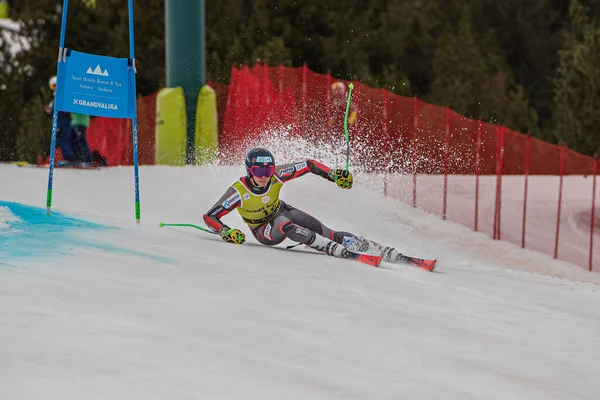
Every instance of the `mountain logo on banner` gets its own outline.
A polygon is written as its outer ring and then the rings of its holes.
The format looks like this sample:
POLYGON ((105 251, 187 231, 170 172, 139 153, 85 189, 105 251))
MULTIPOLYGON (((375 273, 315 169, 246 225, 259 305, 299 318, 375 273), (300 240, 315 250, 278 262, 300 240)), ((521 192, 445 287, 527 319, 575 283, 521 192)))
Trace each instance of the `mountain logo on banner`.
POLYGON ((87 74, 105 76, 109 76, 107 69, 106 68, 103 72, 102 70, 99 63, 93 71, 90 66, 86 72, 87 74))

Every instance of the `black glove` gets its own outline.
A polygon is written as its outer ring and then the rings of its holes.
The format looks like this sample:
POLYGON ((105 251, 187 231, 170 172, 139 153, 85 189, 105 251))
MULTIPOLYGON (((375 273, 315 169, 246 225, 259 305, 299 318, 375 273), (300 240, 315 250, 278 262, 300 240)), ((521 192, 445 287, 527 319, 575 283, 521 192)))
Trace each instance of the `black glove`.
POLYGON ((223 240, 229 243, 240 244, 245 243, 245 237, 244 233, 237 229, 233 229, 226 226, 222 226, 219 231, 219 234, 223 240))
POLYGON ((351 189, 353 182, 353 177, 351 172, 346 170, 340 169, 331 170, 328 175, 330 180, 334 181, 340 188, 347 189, 351 189))

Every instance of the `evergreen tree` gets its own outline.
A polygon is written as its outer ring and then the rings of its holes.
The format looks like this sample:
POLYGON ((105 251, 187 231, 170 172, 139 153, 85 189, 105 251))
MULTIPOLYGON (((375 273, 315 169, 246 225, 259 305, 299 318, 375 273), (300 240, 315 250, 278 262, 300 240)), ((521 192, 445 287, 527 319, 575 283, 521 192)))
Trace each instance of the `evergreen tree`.
MULTIPOLYGON (((29 44, 14 57, 7 57, 8 65, 1 69, 4 87, 0 88, 2 99, 0 112, 0 159, 14 159, 21 157, 31 162, 36 161, 37 156, 49 150, 50 129, 49 118, 44 114, 42 104, 50 101, 52 96, 48 88, 48 79, 56 74, 62 11, 62 5, 42 0, 24 0, 17 3, 11 11, 13 19, 20 21, 19 36, 29 44)), ((129 56, 128 4, 120 0, 104 0, 91 7, 84 0, 70 0, 69 5, 65 41, 65 47, 84 52, 123 58, 129 56)), ((149 95, 164 86, 165 65, 164 48, 164 0, 135 0, 134 11, 138 95, 149 95)), ((3 44, 2 54, 7 51, 3 44)))
POLYGON ((557 54, 560 44, 561 31, 567 12, 568 2, 561 0, 477 0, 471 2, 473 28, 478 32, 493 31, 502 50, 507 67, 516 84, 522 87, 527 101, 540 117, 539 123, 542 130, 551 131, 553 99, 553 83, 552 78, 559 61, 557 54))
POLYGON ((515 131, 523 133, 530 133, 537 137, 541 137, 537 113, 531 106, 524 89, 518 83, 514 88, 509 90, 508 97, 508 101, 506 106, 504 124, 515 131))
POLYGON ((490 76, 487 70, 487 64, 473 36, 468 16, 464 16, 458 21, 456 32, 449 32, 440 37, 433 60, 433 81, 430 92, 426 97, 427 101, 437 104, 448 105, 455 110, 472 118, 477 118, 483 111, 480 106, 483 95, 483 89, 484 83, 490 76))
POLYGON ((597 111, 600 106, 600 71, 598 67, 600 63, 600 26, 589 18, 590 9, 574 0, 569 10, 570 23, 569 28, 565 33, 565 39, 563 47, 560 53, 560 64, 555 82, 555 98, 556 106, 554 116, 556 123, 554 132, 556 137, 559 141, 566 141, 570 148, 590 155, 599 150, 600 144, 600 137, 598 133, 600 122, 600 116, 597 111))
MULTIPOLYGON (((546 140, 564 140, 577 149, 590 153, 598 148, 595 137, 597 94, 600 90, 596 70, 599 59, 598 31, 600 15, 600 0, 363 0, 221 0, 206 2, 206 53, 207 79, 228 84, 232 65, 257 60, 297 67, 305 63, 312 69, 322 73, 331 70, 334 77, 359 80, 372 87, 386 86, 393 92, 407 96, 416 95, 431 103, 450 106, 457 111, 473 118, 483 115, 486 120, 502 123, 517 131, 530 131, 546 140)), ((21 22, 21 33, 30 46, 13 57, 5 43, 0 46, 2 60, 0 94, 0 159, 33 158, 41 143, 49 141, 48 118, 42 111, 34 116, 35 110, 52 98, 46 82, 55 74, 60 30, 62 4, 45 0, 20 0, 11 7, 12 18, 21 22)), ((120 57, 129 57, 127 5, 124 0, 103 0, 90 7, 88 0, 70 0, 66 47, 85 52, 120 57)), ((165 85, 165 0, 134 0, 138 96, 154 93, 165 85)))

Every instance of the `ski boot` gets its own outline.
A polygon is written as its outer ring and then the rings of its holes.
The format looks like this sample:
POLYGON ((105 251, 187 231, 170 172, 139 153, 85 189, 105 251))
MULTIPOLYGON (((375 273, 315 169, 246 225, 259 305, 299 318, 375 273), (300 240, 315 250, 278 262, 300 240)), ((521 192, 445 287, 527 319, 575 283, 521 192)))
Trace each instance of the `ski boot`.
POLYGON ((313 236, 306 245, 316 250, 337 258, 352 259, 373 266, 378 266, 382 260, 382 255, 376 255, 366 254, 349 250, 340 244, 335 242, 320 235, 313 233, 313 236))
POLYGON ((380 245, 380 244, 364 238, 358 237, 356 239, 348 237, 344 237, 344 243, 349 250, 357 252, 372 254, 379 254, 383 256, 383 261, 399 264, 406 264, 413 265, 431 272, 435 266, 436 260, 423 259, 404 255, 394 248, 380 245))

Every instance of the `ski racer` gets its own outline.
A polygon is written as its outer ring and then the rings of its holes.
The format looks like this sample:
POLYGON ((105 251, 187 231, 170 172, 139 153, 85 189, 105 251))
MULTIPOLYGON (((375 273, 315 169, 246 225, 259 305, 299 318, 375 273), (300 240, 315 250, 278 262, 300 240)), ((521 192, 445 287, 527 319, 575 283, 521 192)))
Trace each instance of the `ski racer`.
POLYGON ((214 206, 209 209, 203 217, 206 224, 220 235, 224 241, 236 244, 244 243, 246 235, 238 229, 232 228, 222 223, 221 219, 236 208, 258 242, 265 245, 276 245, 283 242, 286 238, 338 258, 353 258, 350 253, 362 253, 382 255, 384 261, 396 263, 412 263, 428 270, 427 266, 418 265, 423 261, 429 262, 433 260, 425 260, 404 256, 392 247, 384 247, 374 242, 351 233, 332 230, 314 217, 281 200, 279 195, 283 184, 307 174, 312 173, 335 183, 342 189, 352 189, 353 177, 351 172, 343 169, 332 169, 315 160, 310 159, 300 162, 276 166, 273 154, 265 148, 255 148, 249 151, 245 159, 246 175, 232 184, 214 206))

